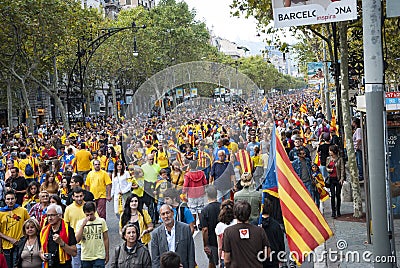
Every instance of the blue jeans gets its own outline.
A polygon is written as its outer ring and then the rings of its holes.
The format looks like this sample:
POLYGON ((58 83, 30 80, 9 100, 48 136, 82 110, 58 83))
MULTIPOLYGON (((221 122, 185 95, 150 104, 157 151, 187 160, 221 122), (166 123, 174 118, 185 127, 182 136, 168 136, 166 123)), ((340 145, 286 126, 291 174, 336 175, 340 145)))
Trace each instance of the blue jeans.
POLYGON ((217 198, 219 203, 222 203, 222 197, 225 201, 226 200, 230 199, 230 190, 226 190, 226 192, 224 191, 217 190, 217 198))
POLYGON ((105 268, 105 259, 95 259, 97 260, 89 261, 83 261, 82 259, 82 268, 105 268))
POLYGON ((17 261, 17 249, 15 248, 11 248, 13 249, 7 249, 3 250, 4 254, 8 267, 8 268, 12 268, 16 266, 15 265, 17 261))
POLYGON ((315 202, 318 208, 320 208, 320 195, 316 187, 314 185, 313 194, 314 202, 315 202))
POLYGON ((359 182, 360 181, 364 180, 363 173, 363 157, 362 150, 356 150, 355 153, 357 165, 359 175, 358 173, 359 182))
POLYGON ((312 184, 311 180, 306 181, 308 182, 303 182, 304 185, 307 190, 311 196, 314 202, 315 199, 314 194, 314 188, 313 190, 314 186, 312 184))
POLYGON ((81 268, 81 245, 79 244, 76 245, 77 249, 77 255, 74 257, 72 257, 72 267, 75 268, 81 268))

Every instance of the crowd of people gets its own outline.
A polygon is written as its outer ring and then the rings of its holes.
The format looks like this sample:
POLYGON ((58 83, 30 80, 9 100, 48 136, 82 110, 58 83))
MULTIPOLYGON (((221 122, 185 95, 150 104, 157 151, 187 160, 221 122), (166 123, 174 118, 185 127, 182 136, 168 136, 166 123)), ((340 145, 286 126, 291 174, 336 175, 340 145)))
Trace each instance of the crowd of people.
MULTIPOLYGON (((7 267, 104 267, 109 261, 112 267, 196 267, 193 234, 197 229, 203 236, 204 251, 209 259, 209 267, 238 267, 242 264, 254 263, 254 267, 262 267, 263 263, 252 257, 262 251, 267 256, 271 250, 284 251, 282 220, 276 200, 270 196, 261 210, 261 194, 268 161, 271 134, 275 126, 280 135, 294 169, 318 206, 331 193, 333 217, 340 216, 340 192, 345 176, 343 159, 339 152, 340 140, 333 125, 326 120, 313 95, 280 96, 250 104, 228 104, 211 106, 201 111, 171 112, 163 116, 151 117, 144 115, 122 121, 111 118, 89 120, 83 124, 75 124, 67 134, 61 123, 41 125, 31 134, 23 124, 14 130, 3 128, 0 135, 1 150, 0 179, 0 236, 7 267), (113 203, 114 215, 119 219, 119 233, 124 242, 110 254, 106 206, 108 201, 113 203), (259 109, 268 105, 268 110, 259 109), (320 161, 313 162, 317 155, 320 161)), ((278 267, 279 262, 275 257, 264 262, 264 267, 278 267)))

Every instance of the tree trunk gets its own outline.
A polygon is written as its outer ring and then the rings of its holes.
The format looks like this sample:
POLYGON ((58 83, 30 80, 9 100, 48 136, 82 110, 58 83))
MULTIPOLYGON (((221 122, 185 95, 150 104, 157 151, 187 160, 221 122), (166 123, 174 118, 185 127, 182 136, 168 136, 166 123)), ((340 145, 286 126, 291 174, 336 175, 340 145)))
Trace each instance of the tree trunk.
POLYGON ((61 117, 64 127, 66 133, 68 133, 70 131, 70 127, 69 122, 67 116, 67 112, 62 102, 57 93, 58 92, 58 88, 54 90, 52 90, 46 86, 34 77, 31 74, 30 78, 37 84, 45 91, 54 99, 56 105, 60 111, 61 117))
POLYGON ((118 118, 117 102, 116 95, 116 90, 114 85, 115 81, 112 81, 109 86, 111 87, 112 97, 112 101, 113 105, 112 109, 113 113, 113 117, 118 120, 119 116, 118 118))
POLYGON ((24 104, 25 104, 26 114, 29 132, 33 132, 34 131, 34 127, 32 115, 32 111, 26 88, 26 82, 24 78, 20 77, 21 87, 22 85, 22 89, 21 91, 24 104))
POLYGON ((341 61, 341 102, 343 114, 343 118, 344 132, 346 141, 346 145, 348 156, 348 164, 350 172, 351 185, 353 196, 354 214, 352 215, 356 218, 361 217, 363 213, 362 204, 361 192, 358 177, 358 171, 356 161, 354 148, 352 136, 352 131, 350 110, 349 101, 349 93, 348 95, 349 88, 348 79, 349 81, 348 72, 348 52, 347 29, 347 22, 340 22, 339 26, 341 61))
POLYGON ((8 126, 10 130, 13 128, 12 122, 13 118, 13 105, 12 94, 12 90, 11 85, 12 77, 8 76, 7 83, 7 99, 8 117, 8 126))

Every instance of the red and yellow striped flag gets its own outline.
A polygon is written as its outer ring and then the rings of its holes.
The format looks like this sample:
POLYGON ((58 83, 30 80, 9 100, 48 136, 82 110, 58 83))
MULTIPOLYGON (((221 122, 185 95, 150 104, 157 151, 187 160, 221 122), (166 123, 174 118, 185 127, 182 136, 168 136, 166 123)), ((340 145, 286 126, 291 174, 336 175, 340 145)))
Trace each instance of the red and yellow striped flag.
POLYGON ((208 167, 207 164, 207 157, 209 160, 211 165, 212 161, 212 158, 207 152, 203 151, 198 151, 198 166, 202 168, 206 168, 208 167))
POLYGON ((98 151, 100 149, 100 145, 99 141, 94 141, 90 143, 90 148, 92 152, 98 151))
POLYGON ((302 113, 307 113, 308 111, 307 107, 305 103, 303 103, 300 108, 299 111, 302 113))
POLYGON ((292 253, 292 256, 298 264, 302 263, 305 257, 321 244, 331 237, 333 234, 325 219, 311 197, 304 185, 295 172, 280 140, 276 135, 274 141, 276 144, 276 172, 278 179, 278 190, 282 212, 289 248, 292 253))
POLYGON ((242 149, 238 151, 235 156, 240 165, 241 172, 243 173, 245 172, 252 173, 253 165, 250 155, 246 150, 242 149))

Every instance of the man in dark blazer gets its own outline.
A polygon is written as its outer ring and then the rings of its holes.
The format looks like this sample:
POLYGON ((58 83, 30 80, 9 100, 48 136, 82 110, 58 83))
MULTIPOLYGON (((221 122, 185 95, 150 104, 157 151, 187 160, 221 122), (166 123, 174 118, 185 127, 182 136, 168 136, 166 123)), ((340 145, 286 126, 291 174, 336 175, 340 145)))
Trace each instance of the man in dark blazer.
POLYGON ((163 224, 156 228, 152 233, 151 247, 152 263, 153 268, 160 268, 160 257, 162 253, 172 251, 176 253, 180 256, 183 268, 195 268, 195 253, 194 242, 189 225, 181 222, 174 221, 174 213, 172 207, 166 204, 160 207, 160 216, 163 222, 163 224))

